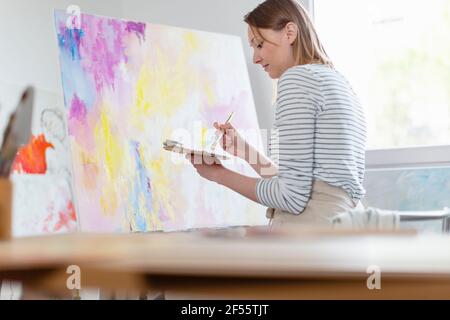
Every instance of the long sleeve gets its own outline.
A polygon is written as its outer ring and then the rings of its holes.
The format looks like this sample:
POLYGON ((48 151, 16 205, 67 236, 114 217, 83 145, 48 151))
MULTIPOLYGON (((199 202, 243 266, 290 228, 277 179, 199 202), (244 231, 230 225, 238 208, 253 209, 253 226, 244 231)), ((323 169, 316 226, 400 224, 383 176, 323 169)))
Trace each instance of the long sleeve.
POLYGON ((269 151, 272 158, 278 166, 278 176, 267 179, 261 179, 256 186, 256 193, 258 201, 268 207, 276 208, 296 214, 300 214, 304 209, 309 199, 312 185, 314 160, 314 146, 316 117, 321 107, 323 100, 317 80, 306 70, 301 68, 291 68, 279 80, 274 125, 272 129, 269 151))

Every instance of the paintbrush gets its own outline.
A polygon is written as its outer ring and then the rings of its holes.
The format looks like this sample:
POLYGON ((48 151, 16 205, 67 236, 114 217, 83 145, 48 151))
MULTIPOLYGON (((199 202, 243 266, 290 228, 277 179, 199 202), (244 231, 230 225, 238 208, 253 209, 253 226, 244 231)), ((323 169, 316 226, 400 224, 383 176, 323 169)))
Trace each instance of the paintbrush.
POLYGON ((31 125, 34 91, 32 87, 28 87, 23 93, 16 109, 11 115, 6 129, 4 133, 3 141, 0 150, 0 177, 9 177, 11 169, 17 153, 20 147, 28 142, 28 140, 31 134, 31 125))
MULTIPOLYGON (((225 133, 224 131, 220 134, 218 134, 215 140, 211 146, 211 150, 214 151, 216 147, 217 144, 221 138, 225 133)), ((234 111, 232 112, 231 112, 228 118, 225 123, 226 124, 228 124, 232 119, 234 115, 234 111)))

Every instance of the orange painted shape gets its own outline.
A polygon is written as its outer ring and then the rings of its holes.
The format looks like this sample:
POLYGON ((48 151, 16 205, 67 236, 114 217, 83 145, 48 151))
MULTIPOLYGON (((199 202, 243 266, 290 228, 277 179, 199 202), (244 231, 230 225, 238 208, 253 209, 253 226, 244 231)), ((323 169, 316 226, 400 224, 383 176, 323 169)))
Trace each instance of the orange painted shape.
POLYGON ((49 148, 54 148, 54 146, 46 140, 44 134, 36 136, 32 136, 30 143, 20 148, 16 156, 13 166, 13 172, 19 173, 34 174, 45 174, 47 170, 46 151, 49 148))

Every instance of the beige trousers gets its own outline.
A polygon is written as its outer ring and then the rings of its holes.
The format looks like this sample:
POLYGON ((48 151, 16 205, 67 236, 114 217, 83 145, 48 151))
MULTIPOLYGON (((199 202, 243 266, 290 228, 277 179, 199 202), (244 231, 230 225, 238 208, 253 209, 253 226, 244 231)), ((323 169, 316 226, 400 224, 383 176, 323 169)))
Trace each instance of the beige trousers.
POLYGON ((363 207, 361 203, 355 204, 347 193, 341 188, 332 186, 324 182, 315 179, 313 182, 310 198, 305 209, 299 214, 294 214, 277 209, 269 208, 268 207, 266 216, 270 219, 269 225, 271 229, 284 226, 291 227, 296 224, 304 226, 306 225, 323 226, 331 227, 331 219, 339 213, 358 208, 362 209, 363 207))

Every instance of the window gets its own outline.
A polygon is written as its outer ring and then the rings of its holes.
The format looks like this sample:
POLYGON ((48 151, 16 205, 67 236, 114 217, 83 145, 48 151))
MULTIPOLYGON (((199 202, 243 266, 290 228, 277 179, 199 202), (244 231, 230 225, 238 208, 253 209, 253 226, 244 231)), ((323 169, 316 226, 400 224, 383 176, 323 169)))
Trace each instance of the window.
POLYGON ((419 1, 415 0, 314 0, 315 25, 325 48, 339 71, 346 75, 365 107, 368 127, 368 148, 373 149, 438 145, 450 145, 450 0, 419 1))

